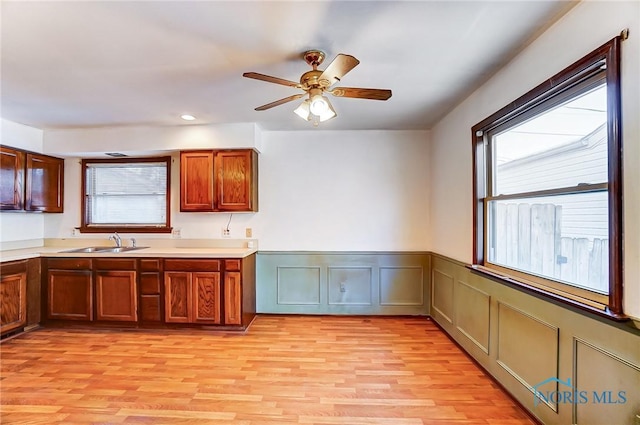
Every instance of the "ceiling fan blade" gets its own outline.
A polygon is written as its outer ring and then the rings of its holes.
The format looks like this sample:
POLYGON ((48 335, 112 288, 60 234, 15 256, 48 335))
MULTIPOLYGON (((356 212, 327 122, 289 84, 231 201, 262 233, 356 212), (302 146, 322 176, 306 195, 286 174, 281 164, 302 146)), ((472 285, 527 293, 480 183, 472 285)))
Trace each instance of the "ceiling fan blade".
POLYGON ((361 62, 351 55, 338 54, 334 60, 330 63, 320 76, 318 80, 325 80, 329 81, 329 85, 339 82, 344 75, 345 75, 361 62))
POLYGON ((343 87, 333 88, 333 90, 327 91, 337 97, 360 98, 364 99, 381 100, 385 100, 389 99, 392 95, 392 91, 387 89, 380 89, 358 88, 343 87))
POLYGON ((300 98, 306 95, 306 93, 300 93, 302 94, 297 94, 266 104, 255 108, 256 111, 261 111, 269 109, 300 98))
POLYGON ((247 72, 242 75, 245 77, 264 81, 283 85, 297 88, 301 87, 299 83, 284 79, 267 75, 254 72, 247 72))

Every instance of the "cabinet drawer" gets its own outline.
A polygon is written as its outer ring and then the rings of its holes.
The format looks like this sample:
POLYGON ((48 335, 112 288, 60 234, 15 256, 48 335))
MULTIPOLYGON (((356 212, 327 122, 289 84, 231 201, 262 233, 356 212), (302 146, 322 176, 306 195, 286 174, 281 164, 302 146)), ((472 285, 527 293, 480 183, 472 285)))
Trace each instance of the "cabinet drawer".
POLYGON ((241 264, 241 260, 239 259, 232 259, 228 260, 225 260, 225 270, 228 271, 240 271, 241 264))
POLYGON ((152 272, 140 273, 140 286, 141 294, 146 295, 154 295, 160 293, 160 274, 152 272))
POLYGON ((109 259, 99 258, 94 260, 94 268, 97 270, 136 270, 136 259, 109 259))
POLYGON ((161 260, 159 259, 140 259, 140 270, 143 271, 161 271, 161 260))
POLYGON ((220 271, 220 260, 216 260, 176 259, 166 259, 164 262, 164 271, 220 271))
POLYGON ((20 261, 6 262, 1 264, 1 275, 7 275, 25 272, 27 271, 27 260, 18 260, 20 261))
POLYGON ((159 295, 141 295, 141 320, 144 322, 161 322, 160 296, 159 295))
POLYGON ((79 270, 84 269, 91 269, 91 259, 81 258, 49 258, 47 261, 47 265, 49 269, 79 270))

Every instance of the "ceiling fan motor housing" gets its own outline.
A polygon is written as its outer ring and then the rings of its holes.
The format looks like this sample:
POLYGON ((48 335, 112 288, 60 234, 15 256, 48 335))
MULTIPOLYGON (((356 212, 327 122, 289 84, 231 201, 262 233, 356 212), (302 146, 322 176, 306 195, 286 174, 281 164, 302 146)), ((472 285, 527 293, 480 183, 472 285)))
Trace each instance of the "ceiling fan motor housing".
POLYGON ((318 70, 313 70, 304 73, 301 77, 300 82, 304 90, 308 90, 312 88, 327 88, 329 85, 329 81, 324 79, 319 79, 323 72, 324 71, 318 70))
POLYGON ((314 67, 314 68, 322 63, 325 57, 325 53, 321 51, 317 50, 308 50, 310 51, 306 51, 303 55, 304 60, 311 66, 314 67))

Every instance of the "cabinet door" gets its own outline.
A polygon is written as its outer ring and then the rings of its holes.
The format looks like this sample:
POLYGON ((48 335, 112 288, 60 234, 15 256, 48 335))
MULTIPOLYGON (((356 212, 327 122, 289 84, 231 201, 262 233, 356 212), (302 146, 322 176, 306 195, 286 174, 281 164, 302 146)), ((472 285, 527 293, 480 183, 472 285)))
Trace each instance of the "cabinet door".
POLYGON ((219 272, 193 272, 192 277, 194 294, 193 295, 194 302, 193 323, 200 323, 217 324, 221 323, 220 305, 220 289, 221 281, 219 272))
POLYGON ((190 323, 192 312, 192 286, 191 273, 187 272, 165 272, 164 276, 165 284, 165 321, 168 323, 190 323))
POLYGON ((30 153, 26 154, 26 183, 25 210, 58 213, 63 212, 64 161, 63 159, 30 153))
POLYGON ((241 277, 241 272, 225 272, 224 277, 224 296, 225 324, 242 325, 242 300, 241 277))
POLYGON ((181 152, 180 159, 180 211, 214 211, 214 196, 213 151, 192 151, 188 152, 181 152))
POLYGON ((24 206, 24 164, 25 158, 24 153, 10 147, 0 146, 0 210, 21 210, 24 206))
POLYGON ((27 307, 26 294, 27 272, 2 276, 0 282, 0 333, 4 333, 26 325, 26 315, 27 307))
POLYGON ((257 211, 257 152, 250 150, 234 150, 232 151, 217 151, 215 157, 216 183, 216 210, 221 211, 257 211))
POLYGON ((90 270, 48 270, 48 276, 47 295, 48 293, 47 316, 50 319, 77 320, 93 320, 93 307, 92 278, 90 270))
POLYGON ((137 321, 137 306, 136 271, 96 271, 96 320, 115 321, 137 321))

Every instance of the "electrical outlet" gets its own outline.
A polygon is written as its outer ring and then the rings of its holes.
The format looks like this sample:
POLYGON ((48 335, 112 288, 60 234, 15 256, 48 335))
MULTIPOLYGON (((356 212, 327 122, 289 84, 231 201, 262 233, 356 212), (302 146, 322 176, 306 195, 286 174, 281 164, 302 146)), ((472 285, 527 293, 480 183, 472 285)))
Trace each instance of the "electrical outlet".
POLYGON ((181 238, 181 229, 179 228, 174 228, 171 233, 172 238, 181 238))
POLYGON ((223 226, 221 233, 221 234, 223 238, 230 238, 231 236, 230 231, 231 230, 223 226))
POLYGON ((252 228, 246 228, 245 231, 245 235, 247 238, 251 238, 252 236, 252 228))
POLYGON ((73 228, 72 231, 72 236, 77 237, 75 236, 80 236, 81 234, 79 229, 77 228, 73 228))
POLYGON ((344 282, 340 283, 340 292, 346 292, 346 286, 344 282))

